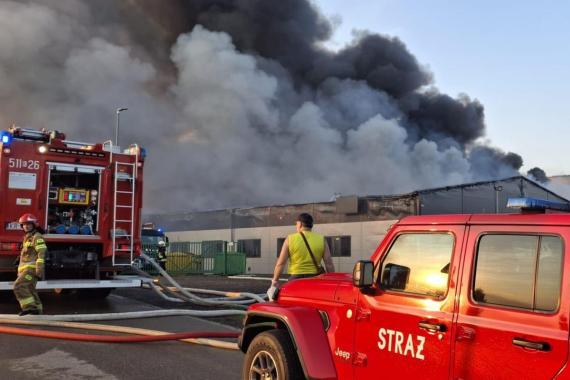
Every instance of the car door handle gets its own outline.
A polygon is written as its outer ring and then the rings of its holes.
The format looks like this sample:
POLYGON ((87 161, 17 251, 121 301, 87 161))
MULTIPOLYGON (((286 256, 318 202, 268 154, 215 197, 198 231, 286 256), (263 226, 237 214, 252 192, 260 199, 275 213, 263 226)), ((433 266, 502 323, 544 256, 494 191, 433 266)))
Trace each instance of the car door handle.
POLYGON ((525 348, 537 350, 542 351, 550 351, 550 344, 545 342, 534 342, 526 340, 522 338, 518 338, 514 337, 512 341, 513 345, 518 346, 525 348))
POLYGON ((420 321, 419 324, 419 328, 426 330, 430 332, 445 332, 447 327, 443 324, 431 323, 427 321, 420 321))

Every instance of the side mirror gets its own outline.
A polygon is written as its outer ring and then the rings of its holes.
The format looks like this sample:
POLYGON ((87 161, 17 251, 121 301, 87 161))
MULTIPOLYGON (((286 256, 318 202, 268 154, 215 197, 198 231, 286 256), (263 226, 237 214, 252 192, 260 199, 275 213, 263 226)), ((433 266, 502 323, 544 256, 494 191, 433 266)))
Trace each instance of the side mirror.
POLYGON ((367 260, 359 260, 355 265, 353 271, 353 285, 359 288, 368 288, 372 286, 374 281, 374 262, 367 260))

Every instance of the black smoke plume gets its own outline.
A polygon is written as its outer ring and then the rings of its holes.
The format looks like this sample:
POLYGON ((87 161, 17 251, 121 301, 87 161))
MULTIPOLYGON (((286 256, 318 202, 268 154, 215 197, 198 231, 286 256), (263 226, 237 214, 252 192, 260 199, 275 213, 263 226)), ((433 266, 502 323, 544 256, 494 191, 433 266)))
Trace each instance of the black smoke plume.
POLYGON ((145 202, 148 212, 183 210, 325 200, 333 194, 386 194, 515 175, 523 164, 520 156, 480 143, 485 134, 484 106, 465 94, 454 97, 441 93, 434 85, 432 76, 398 38, 369 33, 362 35, 337 52, 322 46, 331 37, 332 27, 309 0, 266 1, 260 0, 133 0, 120 2, 113 0, 0 1, 0 21, 4 28, 0 44, 0 122, 7 126, 13 122, 30 126, 65 130, 73 140, 105 140, 113 135, 115 108, 126 106, 130 110, 122 114, 121 141, 136 141, 146 146, 150 154, 146 168, 145 202))
POLYGON ((549 182, 549 179, 546 174, 545 171, 540 168, 536 167, 533 168, 527 171, 527 176, 534 179, 539 182, 545 184, 549 182))

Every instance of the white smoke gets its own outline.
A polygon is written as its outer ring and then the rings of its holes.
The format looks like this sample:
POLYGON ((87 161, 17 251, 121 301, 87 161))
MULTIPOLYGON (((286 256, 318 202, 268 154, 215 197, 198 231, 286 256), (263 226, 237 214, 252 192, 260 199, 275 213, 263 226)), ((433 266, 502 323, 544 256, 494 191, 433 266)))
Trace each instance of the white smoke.
POLYGON ((570 176, 555 176, 550 178, 549 177, 549 181, 543 185, 550 190, 559 195, 565 198, 570 200, 570 176))
POLYGON ((121 114, 121 143, 139 142, 150 152, 145 169, 145 212, 163 212, 328 200, 333 193, 352 194, 388 194, 459 183, 475 179, 466 153, 454 147, 442 149, 436 142, 423 139, 416 141, 409 136, 401 113, 391 97, 359 80, 330 78, 314 90, 294 82, 278 62, 238 51, 229 35, 196 26, 191 33, 181 35, 172 49, 171 63, 176 70, 166 73, 131 44, 118 28, 103 30, 91 24, 91 17, 78 1, 68 0, 69 8, 3 1, 0 6, 0 121, 5 127, 13 122, 32 127, 63 130, 71 140, 101 141, 111 138, 114 132, 114 109, 128 106, 129 111, 121 114))

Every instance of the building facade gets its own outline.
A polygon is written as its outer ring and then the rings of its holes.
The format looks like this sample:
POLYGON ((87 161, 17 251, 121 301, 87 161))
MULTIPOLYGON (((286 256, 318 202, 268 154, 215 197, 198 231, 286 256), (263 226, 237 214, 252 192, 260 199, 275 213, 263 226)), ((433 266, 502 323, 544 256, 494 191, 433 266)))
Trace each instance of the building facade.
POLYGON ((328 202, 244 208, 170 214, 148 215, 143 219, 156 223, 164 228, 171 242, 184 241, 200 241, 203 245, 247 253, 246 271, 251 274, 267 274, 271 273, 284 240, 288 234, 294 233, 296 217, 304 211, 312 214, 315 221, 314 231, 324 235, 328 241, 337 272, 351 272, 356 261, 369 258, 376 248, 390 226, 403 217, 411 215, 496 213, 514 212, 506 208, 507 199, 513 197, 531 197, 564 202, 569 201, 523 176, 498 180, 423 190, 407 194, 387 196, 342 196, 328 202))

